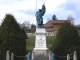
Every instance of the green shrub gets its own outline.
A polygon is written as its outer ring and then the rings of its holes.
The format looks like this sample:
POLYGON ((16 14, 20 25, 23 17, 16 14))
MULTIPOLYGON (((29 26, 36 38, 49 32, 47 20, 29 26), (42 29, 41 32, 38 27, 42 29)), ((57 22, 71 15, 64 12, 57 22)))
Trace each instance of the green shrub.
MULTIPOLYGON (((13 18, 15 17, 10 14, 6 14, 6 15, 3 22, 2 23, 0 29, 0 51, 1 59, 4 60, 5 60, 6 52, 7 51, 9 50, 11 54, 12 53, 13 53, 18 56, 25 56, 26 54, 26 40, 24 40, 28 37, 24 36, 25 35, 24 30, 20 28, 19 24, 17 23, 15 18, 13 18)), ((23 60, 26 58, 17 58, 14 60, 23 60)))
MULTIPOLYGON (((77 53, 80 54, 80 50, 79 43, 80 45, 79 35, 75 27, 69 23, 65 22, 66 23, 63 23, 58 32, 56 36, 56 38, 51 48, 51 51, 60 56, 66 56, 69 52, 69 54, 74 52, 75 51, 79 52, 77 53)), ((64 60, 66 59, 55 58, 58 60, 58 59, 60 60, 64 60)), ((77 58, 80 59, 80 57, 77 58)))

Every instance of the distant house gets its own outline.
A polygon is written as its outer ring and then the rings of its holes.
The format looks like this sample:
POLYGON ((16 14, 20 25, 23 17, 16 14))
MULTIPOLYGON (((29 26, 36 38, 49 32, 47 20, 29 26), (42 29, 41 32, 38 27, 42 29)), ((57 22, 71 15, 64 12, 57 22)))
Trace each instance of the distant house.
POLYGON ((45 28, 47 32, 57 32, 61 26, 63 24, 61 23, 67 22, 71 23, 71 20, 53 20, 55 21, 51 20, 45 24, 44 25, 45 28))

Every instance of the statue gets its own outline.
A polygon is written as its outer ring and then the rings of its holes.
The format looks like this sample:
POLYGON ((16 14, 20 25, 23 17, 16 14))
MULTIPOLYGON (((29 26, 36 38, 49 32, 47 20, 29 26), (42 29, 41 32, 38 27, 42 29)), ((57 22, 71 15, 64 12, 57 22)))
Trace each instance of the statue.
POLYGON ((39 28, 43 28, 44 27, 43 24, 43 17, 41 16, 44 16, 46 9, 44 3, 42 6, 42 9, 38 9, 40 10, 36 12, 36 14, 37 26, 39 28))

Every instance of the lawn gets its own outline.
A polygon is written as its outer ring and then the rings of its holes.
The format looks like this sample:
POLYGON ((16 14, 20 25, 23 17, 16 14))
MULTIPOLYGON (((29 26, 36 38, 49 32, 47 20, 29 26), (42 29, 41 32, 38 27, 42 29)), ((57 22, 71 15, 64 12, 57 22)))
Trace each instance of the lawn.
POLYGON ((78 33, 80 34, 80 29, 78 29, 78 33))
MULTIPOLYGON (((33 37, 28 37, 27 42, 27 49, 28 51, 32 51, 35 46, 35 36, 31 36, 33 37)), ((48 48, 50 48, 54 41, 55 37, 56 36, 47 36, 46 39, 46 43, 48 48)))

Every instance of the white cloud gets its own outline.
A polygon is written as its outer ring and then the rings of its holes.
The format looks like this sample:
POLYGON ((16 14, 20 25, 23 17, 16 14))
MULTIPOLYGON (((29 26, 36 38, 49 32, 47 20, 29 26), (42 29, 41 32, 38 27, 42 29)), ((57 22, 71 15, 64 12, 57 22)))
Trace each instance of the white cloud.
POLYGON ((73 2, 75 5, 76 12, 77 11, 79 11, 80 13, 80 7, 79 9, 80 5, 80 0, 73 0, 73 2))
MULTIPOLYGON (((36 25, 36 20, 35 15, 29 14, 26 12, 31 11, 32 11, 33 14, 35 10, 36 12, 36 0, 0 0, 1 1, 0 4, 0 19, 3 19, 3 17, 4 17, 6 13, 12 13, 15 17, 18 22, 23 23, 25 21, 30 21, 30 23, 35 23, 36 25)), ((80 1, 78 0, 70 0, 72 1, 68 0, 37 0, 37 10, 41 8, 43 3, 45 2, 46 9, 46 13, 45 13, 44 17, 45 17, 44 19, 44 23, 48 20, 46 19, 51 17, 49 16, 50 17, 46 17, 45 16, 49 15, 51 15, 56 14, 58 18, 63 19, 67 19, 65 18, 69 15, 67 14, 72 14, 73 17, 77 18, 75 13, 77 13, 73 10, 67 10, 65 9, 65 5, 68 3, 74 3, 75 5, 75 9, 78 11, 80 11, 79 5, 80 7, 80 1)), ((0 21, 1 23, 1 20, 0 21)))
POLYGON ((36 25, 36 20, 35 16, 30 15, 26 14, 25 14, 21 12, 17 13, 19 12, 15 12, 14 15, 17 21, 18 19, 18 22, 23 23, 24 21, 28 21, 32 23, 35 23, 36 25))
POLYGON ((55 10, 59 10, 60 7, 68 2, 68 0, 59 0, 61 1, 57 0, 50 0, 52 1, 48 0, 46 2, 46 8, 47 12, 45 13, 54 14, 51 12, 58 12, 55 10))

